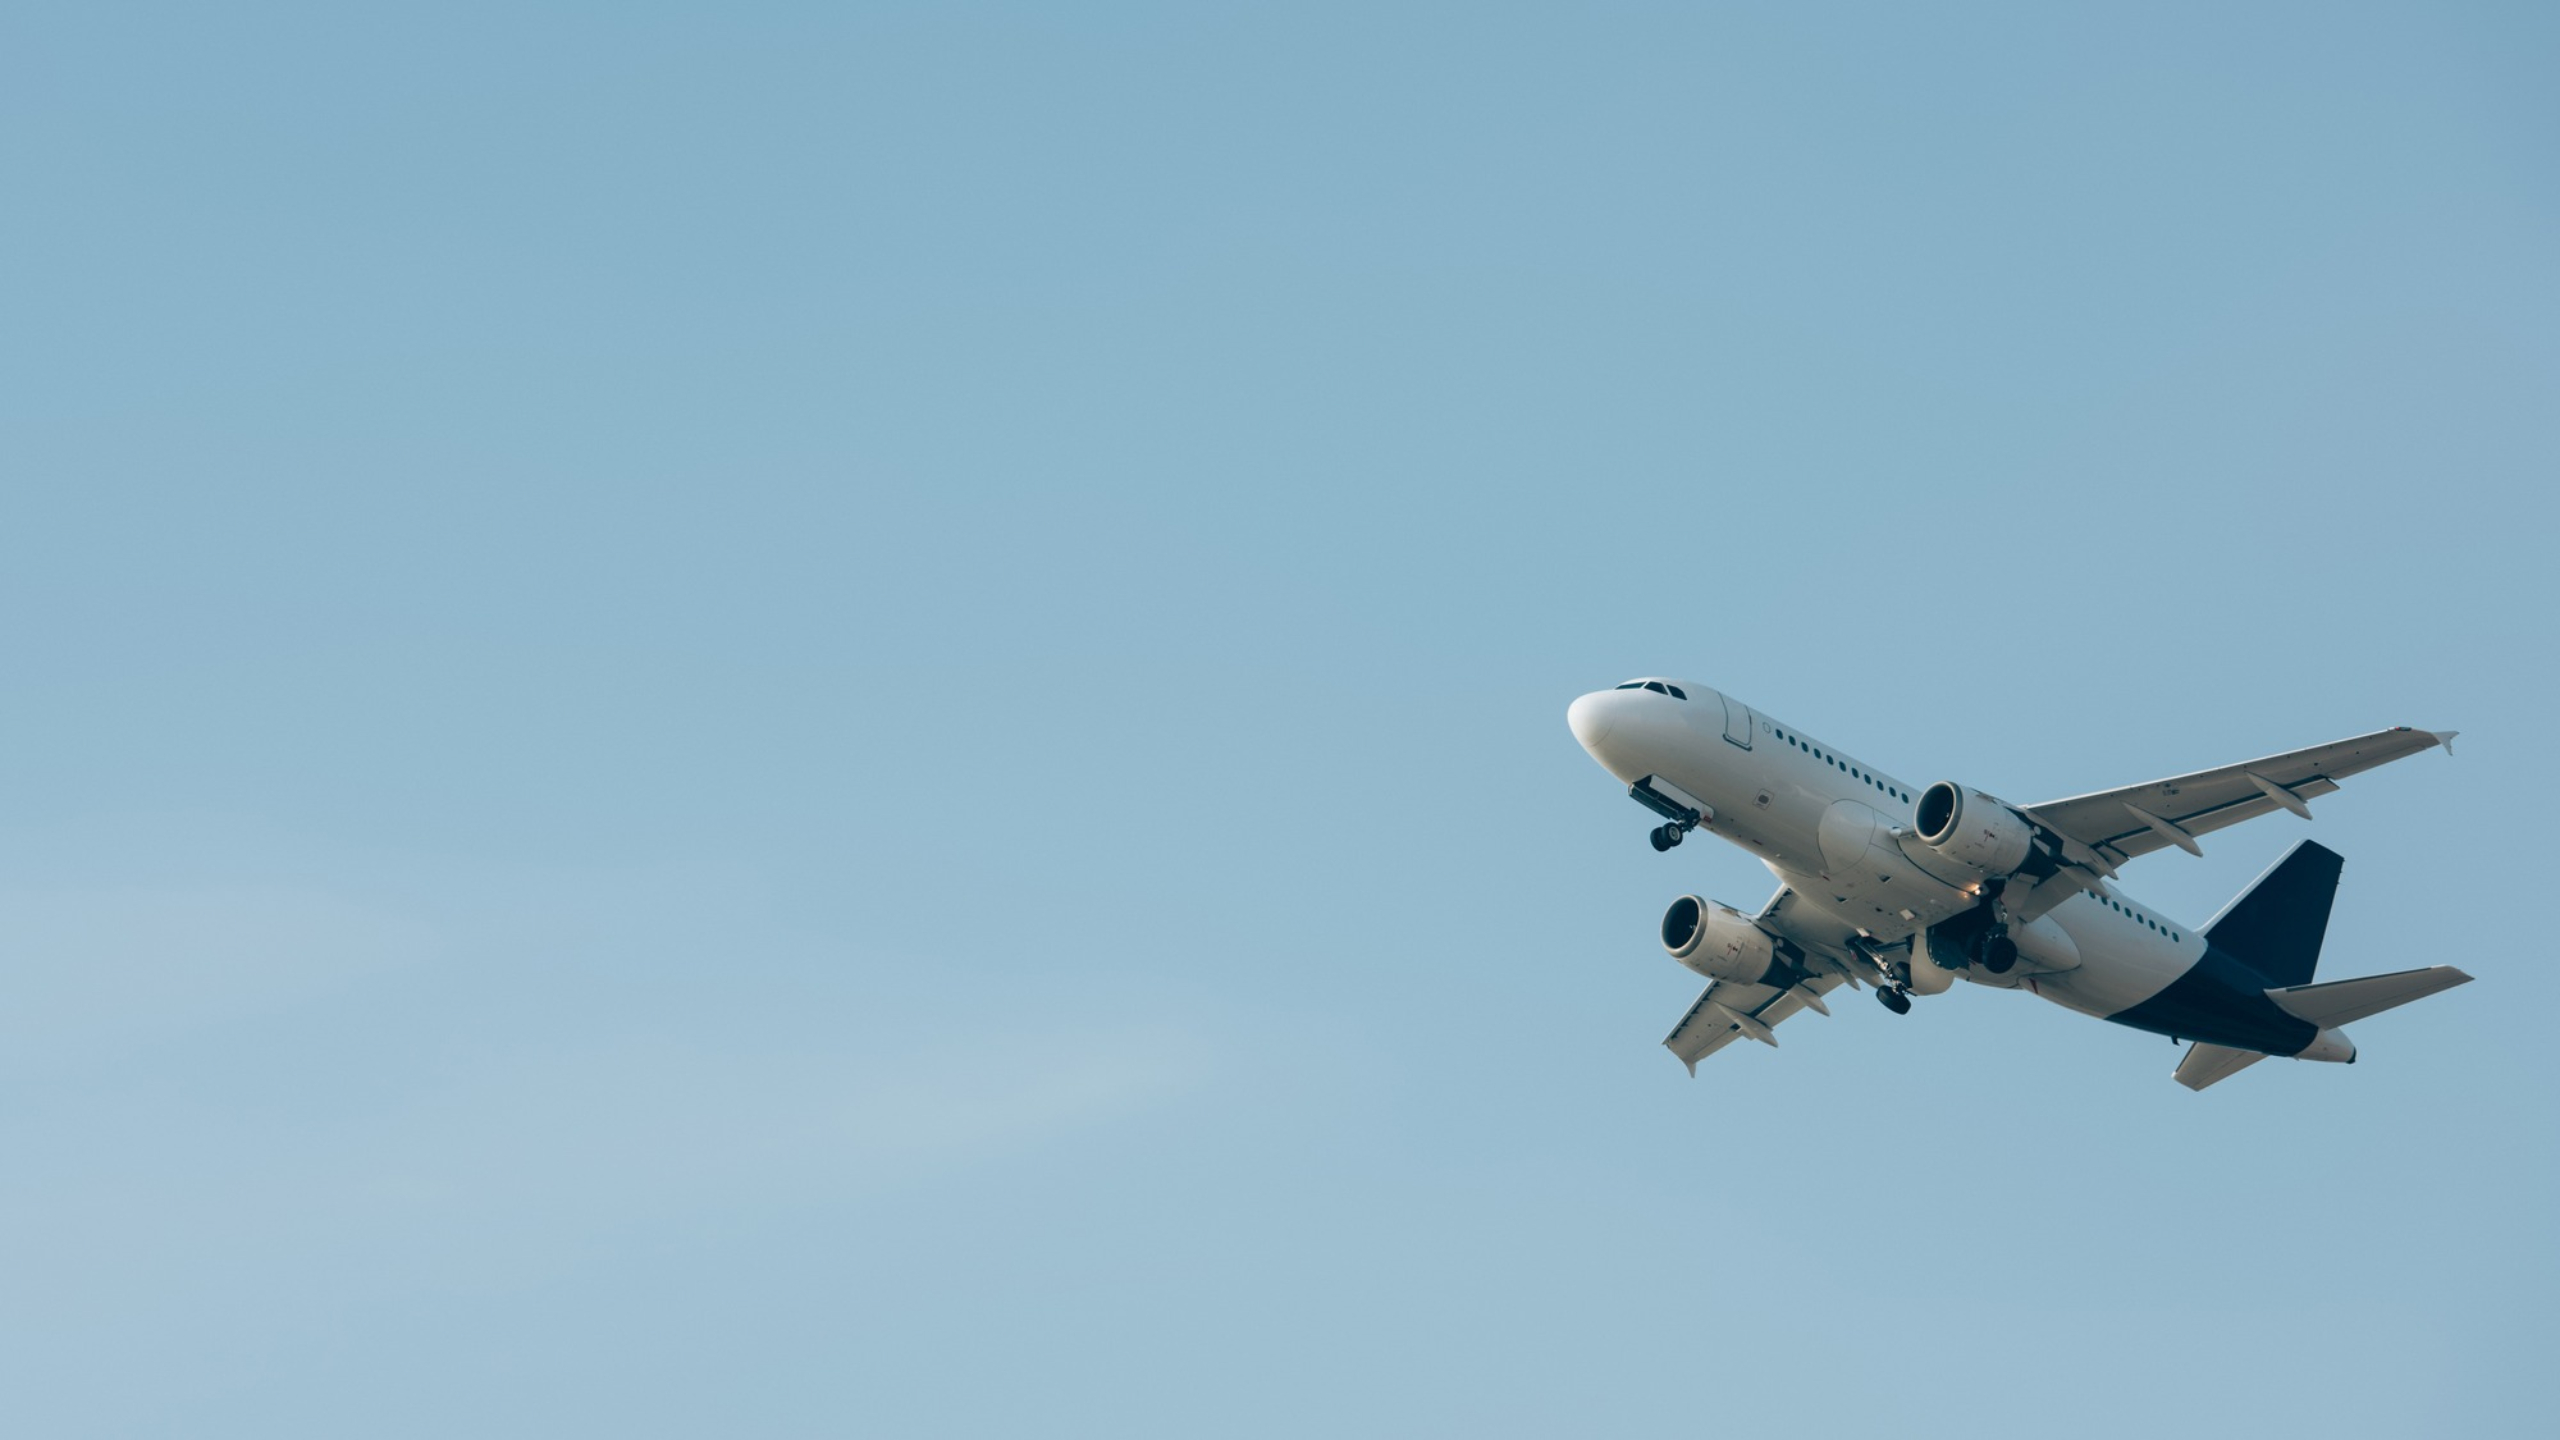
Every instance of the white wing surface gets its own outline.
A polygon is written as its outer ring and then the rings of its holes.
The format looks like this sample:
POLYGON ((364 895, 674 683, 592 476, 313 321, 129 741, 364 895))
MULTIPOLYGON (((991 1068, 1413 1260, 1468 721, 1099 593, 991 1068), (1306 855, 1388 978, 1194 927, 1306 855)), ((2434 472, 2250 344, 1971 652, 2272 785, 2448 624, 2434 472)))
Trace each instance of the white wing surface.
POLYGON ((1844 983, 1851 973, 1847 941, 1855 930, 1798 902, 1791 889, 1781 887, 1753 923, 1804 950, 1818 973, 1791 987, 1713 981, 1663 1042, 1694 1074, 1699 1061, 1744 1036, 1775 1047, 1774 1027, 1807 1007, 1828 1014, 1821 998, 1844 983))
POLYGON ((2107 862, 2117 863, 2174 845, 2200 855, 2195 837, 2284 808, 2308 818, 2306 801, 2335 792, 2343 778, 2440 745, 2449 746, 2456 732, 2435 732, 2397 727, 2347 740, 2135 786, 2089 794, 2027 807, 2027 813, 2057 832, 2091 847, 2107 862))

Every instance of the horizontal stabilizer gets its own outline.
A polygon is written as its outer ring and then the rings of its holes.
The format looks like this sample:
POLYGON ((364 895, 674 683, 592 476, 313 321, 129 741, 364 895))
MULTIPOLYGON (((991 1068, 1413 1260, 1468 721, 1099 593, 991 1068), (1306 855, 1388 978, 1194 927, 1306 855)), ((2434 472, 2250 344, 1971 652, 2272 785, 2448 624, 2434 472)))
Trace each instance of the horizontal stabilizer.
POLYGON ((2197 1042, 2191 1045, 2175 1073, 2175 1080, 2189 1089, 2199 1091, 2250 1066, 2265 1057, 2262 1053, 2197 1042))
POLYGON ((2324 1028, 2339 1027, 2468 982, 2474 978, 2455 967, 2440 966, 2341 981, 2270 989, 2267 997, 2293 1016, 2324 1028))

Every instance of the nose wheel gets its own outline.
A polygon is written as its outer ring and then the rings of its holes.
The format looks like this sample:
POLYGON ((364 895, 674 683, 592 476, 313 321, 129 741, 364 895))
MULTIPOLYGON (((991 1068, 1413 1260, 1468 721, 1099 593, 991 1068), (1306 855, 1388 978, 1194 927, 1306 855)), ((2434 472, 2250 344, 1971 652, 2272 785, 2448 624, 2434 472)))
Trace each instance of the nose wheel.
POLYGON ((1682 827, 1674 824, 1667 824, 1657 827, 1650 832, 1650 841, 1656 852, 1665 852, 1679 845, 1683 840, 1685 833, 1682 827))

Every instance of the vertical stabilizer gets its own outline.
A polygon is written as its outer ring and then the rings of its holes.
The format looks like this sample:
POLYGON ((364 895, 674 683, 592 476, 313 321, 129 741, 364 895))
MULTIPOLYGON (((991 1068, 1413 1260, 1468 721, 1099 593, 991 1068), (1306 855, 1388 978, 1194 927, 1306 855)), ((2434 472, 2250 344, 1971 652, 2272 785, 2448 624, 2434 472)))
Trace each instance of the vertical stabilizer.
POLYGON ((2344 859, 2314 841, 2302 841, 2203 928, 2208 941, 2261 975, 2274 987, 2299 986, 2313 979, 2344 859))

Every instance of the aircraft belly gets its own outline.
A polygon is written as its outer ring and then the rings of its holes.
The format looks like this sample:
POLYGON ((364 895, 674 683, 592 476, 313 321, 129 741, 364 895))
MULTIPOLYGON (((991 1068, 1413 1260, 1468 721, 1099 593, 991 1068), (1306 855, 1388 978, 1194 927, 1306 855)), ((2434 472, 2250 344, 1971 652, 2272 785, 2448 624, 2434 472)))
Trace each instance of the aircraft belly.
POLYGON ((1714 815, 1700 827, 1756 854, 1808 903, 1888 944, 1968 908, 1974 898, 1926 873, 1902 853, 1892 820, 1859 799, 1836 797, 1749 759, 1718 737, 1711 744, 1701 737, 1661 769, 1660 776, 1711 805, 1714 815))
POLYGON ((2104 916, 2080 909, 2095 903, 2084 898, 2068 902, 2048 915, 2072 938, 2083 959, 2080 967, 2059 974, 2035 976, 2027 988, 2048 999, 2088 1014, 2106 1018, 2151 1001, 2187 974, 2202 956, 2184 953, 2188 947, 2149 944, 2121 932, 2104 916))
POLYGON ((1819 811, 1809 852, 1772 865, 1807 902, 1880 940, 1890 943, 1972 904, 1970 898, 1919 870, 1901 853, 1889 819, 1853 798, 1827 802, 1819 811))

